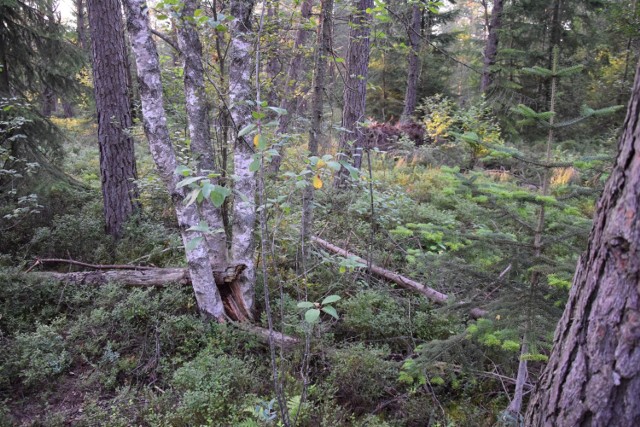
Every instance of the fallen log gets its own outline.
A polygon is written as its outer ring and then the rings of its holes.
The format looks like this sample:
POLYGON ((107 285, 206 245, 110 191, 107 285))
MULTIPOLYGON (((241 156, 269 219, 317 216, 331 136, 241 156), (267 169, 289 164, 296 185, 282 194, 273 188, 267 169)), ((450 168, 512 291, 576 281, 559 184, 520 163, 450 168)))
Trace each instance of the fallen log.
MULTIPOLYGON (((110 282, 120 283, 128 286, 157 287, 165 286, 171 283, 177 283, 186 286, 192 284, 187 268, 168 268, 142 267, 114 265, 97 265, 78 262, 73 260, 55 259, 39 259, 36 265, 48 263, 66 263, 96 269, 97 271, 63 273, 57 272, 33 272, 29 273, 45 280, 53 280, 75 285, 104 285, 110 282)), ((244 264, 240 264, 221 269, 214 270, 214 277, 217 285, 221 291, 227 314, 238 313, 238 309, 235 305, 234 299, 227 297, 232 290, 227 290, 237 277, 245 268, 244 264)), ((244 322, 238 322, 236 316, 232 316, 227 319, 239 329, 256 336, 259 342, 268 344, 270 334, 269 330, 244 322)), ((276 345, 289 348, 301 342, 298 338, 286 335, 274 330, 271 336, 276 345)))
MULTIPOLYGON (((47 280, 54 280, 76 285, 104 285, 110 282, 115 282, 130 286, 140 286, 144 287, 165 286, 170 283, 178 283, 184 285, 190 285, 191 281, 188 269, 184 268, 146 268, 139 270, 130 270, 126 269, 114 270, 105 270, 63 273, 57 272, 37 272, 29 273, 47 280)), ((238 274, 244 270, 245 265, 236 265, 221 269, 214 270, 214 276, 217 286, 228 285, 234 282, 238 274)))
MULTIPOLYGON (((438 304, 444 304, 448 302, 449 296, 416 281, 399 274, 375 265, 371 264, 370 268, 371 272, 404 288, 415 291, 423 295, 428 299, 438 304)), ((344 249, 330 243, 318 237, 312 236, 311 240, 323 248, 329 251, 344 257, 350 258, 360 263, 367 265, 367 261, 360 257, 344 249)), ((478 318, 484 316, 487 311, 475 308, 470 310, 471 317, 478 318)))

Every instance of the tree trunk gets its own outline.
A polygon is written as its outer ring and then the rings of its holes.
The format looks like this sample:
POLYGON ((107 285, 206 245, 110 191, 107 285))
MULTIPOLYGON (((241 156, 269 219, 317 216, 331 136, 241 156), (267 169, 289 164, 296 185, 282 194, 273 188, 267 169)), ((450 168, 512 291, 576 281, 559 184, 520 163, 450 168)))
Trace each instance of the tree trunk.
MULTIPOLYGON (((355 0, 353 5, 354 9, 350 17, 350 35, 347 56, 347 68, 343 98, 342 126, 344 130, 340 137, 339 156, 348 156, 354 167, 359 169, 362 161, 362 152, 365 141, 365 135, 360 123, 365 122, 366 93, 370 47, 371 16, 366 10, 373 8, 373 0, 355 0)), ((336 185, 340 186, 347 177, 349 173, 343 168, 336 177, 336 185)))
POLYGON ((100 163, 102 190, 104 205, 103 210, 107 233, 117 238, 121 235, 125 223, 134 212, 139 208, 137 188, 135 184, 137 177, 133 140, 129 133, 132 122, 130 106, 127 62, 123 28, 119 2, 115 0, 89 0, 87 4, 88 8, 92 43, 94 89, 98 121, 98 139, 100 151, 100 163))
MULTIPOLYGON (((289 64, 282 99, 280 103, 280 108, 285 109, 288 113, 279 117, 279 124, 277 133, 281 135, 287 133, 292 118, 296 113, 296 107, 301 96, 295 93, 298 86, 298 81, 303 70, 303 60, 306 53, 301 49, 306 43, 309 37, 309 31, 302 25, 310 19, 312 12, 314 0, 303 0, 301 7, 301 20, 299 29, 297 31, 293 49, 294 54, 289 64)), ((277 173, 280 167, 282 159, 282 149, 279 150, 280 155, 274 157, 270 166, 271 171, 277 173)))
MULTIPOLYGON (((331 53, 331 48, 333 0, 321 0, 321 16, 318 25, 318 46, 316 50, 313 81, 313 93, 311 119, 311 126, 309 132, 309 142, 308 147, 310 156, 318 156, 319 143, 322 133, 322 123, 324 102, 325 78, 327 67, 327 59, 331 53)), ((302 224, 301 237, 301 259, 304 266, 302 270, 306 273, 306 263, 308 255, 308 247, 312 233, 313 223, 313 210, 314 188, 309 182, 303 192, 302 224)))
POLYGON ((414 114, 417 101, 418 84, 420 72, 419 50, 420 42, 420 29, 422 18, 422 10, 419 4, 415 3, 412 7, 411 20, 410 26, 408 29, 408 37, 410 48, 408 56, 408 66, 407 83, 404 101, 404 106, 401 118, 401 122, 410 122, 414 114))
POLYGON ((138 75, 144 127, 153 157, 161 177, 169 193, 175 208, 182 237, 185 247, 195 246, 186 252, 189 271, 199 308, 204 314, 220 320, 224 318, 224 306, 218 290, 215 284, 207 245, 202 241, 189 245, 195 239, 203 236, 198 231, 189 231, 190 227, 198 225, 200 217, 195 203, 187 206, 183 203, 185 192, 184 188, 178 188, 179 177, 175 173, 177 162, 174 150, 169 137, 163 100, 159 59, 149 26, 148 17, 148 8, 144 0, 124 0, 127 15, 128 27, 138 75))
MULTIPOLYGON (((212 172, 220 173, 216 166, 210 131, 205 87, 204 82, 204 70, 202 60, 202 46, 192 18, 196 9, 196 0, 185 0, 179 25, 177 29, 178 44, 184 61, 184 84, 186 108, 190 141, 191 156, 197 167, 197 174, 202 177, 212 172)), ((204 200, 200 207, 202 216, 211 230, 219 230, 206 237, 209 247, 212 265, 224 265, 227 260, 227 245, 221 211, 212 204, 210 200, 204 200)), ((217 179, 212 179, 213 183, 218 184, 217 179)))
POLYGON ((491 15, 491 19, 488 28, 488 35, 484 51, 483 68, 481 79, 481 92, 486 93, 493 83, 494 72, 490 68, 495 65, 498 50, 499 38, 498 32, 500 31, 501 25, 504 2, 504 0, 494 0, 491 15))
MULTIPOLYGON (((255 290, 254 291, 256 273, 254 256, 255 244, 253 235, 256 221, 256 177, 250 170, 254 152, 252 144, 244 137, 236 137, 234 151, 234 187, 235 193, 232 224, 232 255, 234 262, 247 265, 237 281, 247 313, 251 313, 254 304, 255 290)), ((228 54, 229 62, 229 96, 231 103, 231 116, 237 130, 240 130, 252 122, 252 108, 245 102, 253 100, 250 81, 251 59, 251 16, 255 0, 232 0, 230 4, 230 13, 234 18, 230 25, 231 41, 228 54)))
POLYGON ((85 17, 84 0, 76 0, 75 4, 76 10, 75 9, 76 21, 76 30, 78 46, 83 50, 87 49, 86 31, 85 24, 85 17))
POLYGON ((616 163, 598 203, 588 247, 579 260, 568 302, 555 333, 554 346, 547 366, 530 402, 524 424, 530 426, 640 426, 640 307, 640 290, 638 286, 640 274, 640 69, 637 74, 621 138, 618 145, 619 152, 616 163))

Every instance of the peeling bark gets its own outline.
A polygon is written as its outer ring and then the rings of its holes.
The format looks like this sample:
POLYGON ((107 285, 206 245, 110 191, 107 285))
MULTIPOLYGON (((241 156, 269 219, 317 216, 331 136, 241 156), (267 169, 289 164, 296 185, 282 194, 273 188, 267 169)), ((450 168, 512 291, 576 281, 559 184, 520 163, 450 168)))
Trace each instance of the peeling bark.
MULTIPOLYGON (((186 109, 189 129, 191 155, 197 167, 198 176, 204 176, 211 172, 220 173, 215 164, 215 158, 211 138, 205 87, 204 82, 204 69, 202 61, 202 46, 197 32, 192 18, 196 9, 196 0, 184 0, 182 12, 182 18, 177 28, 177 39, 184 63, 184 85, 186 109)), ((212 264, 217 265, 223 265, 227 260, 227 244, 221 210, 215 207, 210 200, 204 200, 200 207, 201 214, 211 230, 220 230, 214 234, 206 236, 212 264)), ((218 184, 217 180, 212 179, 213 183, 218 184)))
MULTIPOLYGON (((178 188, 179 177, 175 173, 177 162, 166 123, 166 118, 163 101, 159 59, 148 21, 148 8, 144 0, 124 0, 131 43, 135 58, 140 90, 144 127, 153 157, 162 180, 166 187, 174 204, 180 230, 185 247, 195 238, 202 237, 201 233, 187 230, 191 227, 197 225, 201 219, 195 204, 186 207, 183 202, 185 193, 183 188, 178 188)), ((199 308, 206 315, 219 319, 224 319, 224 310, 223 303, 215 283, 206 243, 200 242, 191 250, 186 251, 189 272, 199 308)))
MULTIPOLYGON (((255 243, 253 234, 256 221, 256 176, 249 169, 254 153, 252 145, 243 137, 236 137, 234 149, 234 198, 232 228, 232 243, 231 248, 233 261, 247 266, 238 279, 239 294, 247 316, 251 319, 254 303, 256 270, 254 257, 255 243)), ((252 122, 251 108, 245 101, 251 101, 253 96, 250 83, 251 59, 251 15, 255 0, 233 0, 230 4, 230 15, 234 17, 230 25, 231 40, 228 53, 229 69, 229 97, 231 102, 230 113, 237 130, 241 129, 252 122)))
POLYGON ((132 123, 129 88, 128 66, 120 5, 118 0, 88 0, 87 7, 89 18, 93 59, 93 79, 98 121, 98 138, 100 153, 101 186, 104 204, 103 211, 107 233, 117 238, 121 235, 123 226, 132 214, 139 209, 138 192, 135 182, 137 175, 133 140, 129 133, 132 123))
POLYGON ((568 302, 555 334, 553 350, 546 368, 530 402, 525 419, 526 426, 640 426, 640 269, 640 71, 639 67, 627 112, 623 133, 618 144, 619 153, 613 170, 598 203, 588 247, 579 260, 568 302))

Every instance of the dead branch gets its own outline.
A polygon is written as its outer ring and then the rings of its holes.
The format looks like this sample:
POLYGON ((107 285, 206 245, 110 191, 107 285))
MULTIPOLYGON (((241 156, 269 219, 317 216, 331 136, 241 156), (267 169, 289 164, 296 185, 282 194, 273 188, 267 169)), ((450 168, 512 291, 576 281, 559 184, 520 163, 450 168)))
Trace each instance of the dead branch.
MULTIPOLYGON (((449 296, 416 281, 399 274, 375 265, 371 264, 371 272, 404 288, 415 291, 423 295, 428 299, 438 304, 445 304, 449 300, 449 296)), ((334 245, 324 240, 314 236, 311 240, 326 250, 341 256, 351 258, 360 263, 367 265, 367 261, 360 257, 344 249, 334 245)), ((481 317, 486 314, 485 310, 475 308, 470 311, 471 315, 476 318, 481 317)))

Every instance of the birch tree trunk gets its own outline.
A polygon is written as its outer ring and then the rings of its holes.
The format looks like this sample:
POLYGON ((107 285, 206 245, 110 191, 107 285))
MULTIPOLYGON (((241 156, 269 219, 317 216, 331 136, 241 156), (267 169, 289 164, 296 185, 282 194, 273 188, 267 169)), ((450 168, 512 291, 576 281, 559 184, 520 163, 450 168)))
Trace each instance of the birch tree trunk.
POLYGON ((405 122, 409 122, 415 112, 415 108, 417 103, 417 97, 418 83, 420 72, 419 52, 420 38, 420 31, 422 16, 422 10, 419 4, 416 3, 412 5, 411 22, 408 31, 408 37, 410 48, 408 56, 408 66, 407 83, 404 101, 404 106, 401 121, 405 122))
MULTIPOLYGON (((164 107, 158 54, 149 28, 148 15, 148 8, 144 0, 124 0, 130 38, 136 62, 145 133, 149 141, 150 150, 162 179, 174 204, 182 237, 185 247, 195 238, 202 237, 200 232, 187 230, 199 223, 200 217, 195 204, 186 207, 183 202, 185 194, 183 189, 177 187, 180 178, 174 173, 178 163, 170 140, 164 107)), ((224 319, 224 307, 215 282, 206 243, 202 241, 186 252, 190 276, 200 311, 219 320, 224 319)))
POLYGON ((137 188, 135 182, 137 175, 133 140, 129 133, 132 122, 130 106, 128 66, 120 5, 118 0, 88 0, 87 5, 90 26, 93 61, 93 79, 98 121, 98 138, 100 153, 101 186, 104 204, 103 210, 107 233, 117 238, 121 235, 124 224, 133 213, 139 209, 137 188))
MULTIPOLYGON (((365 120, 366 94, 370 48, 371 15, 366 10, 373 8, 373 0, 356 0, 353 5, 353 9, 349 23, 350 27, 349 44, 347 54, 347 68, 343 98, 342 128, 346 130, 340 136, 339 151, 342 157, 348 156, 354 167, 359 169, 362 161, 362 152, 365 141, 365 136, 361 124, 365 120)), ((340 187, 348 175, 348 172, 343 168, 337 176, 336 185, 340 187)))
POLYGON ((494 0, 491 15, 491 19, 488 28, 488 35, 484 50, 483 69, 481 79, 481 92, 486 93, 493 83, 494 72, 490 69, 495 64, 498 50, 499 38, 498 32, 501 28, 502 14, 503 12, 504 0, 494 0))
POLYGON ((525 426, 613 426, 628 427, 640 425, 640 317, 640 70, 639 66, 627 113, 623 133, 618 145, 618 157, 598 204, 587 250, 582 255, 578 263, 568 302, 555 333, 553 350, 546 368, 532 396, 525 419, 525 426))
MULTIPOLYGON (((298 80, 300 79, 303 69, 303 62, 305 54, 303 47, 307 42, 310 31, 306 29, 303 24, 310 19, 312 12, 314 0, 303 0, 301 7, 301 20, 299 29, 297 31, 293 49, 294 54, 289 64, 284 87, 284 92, 280 104, 280 108, 285 109, 288 113, 279 117, 277 134, 285 134, 288 130, 292 118, 297 112, 297 105, 301 97, 296 91, 298 88, 298 80)), ((278 150, 281 155, 274 157, 270 166, 271 171, 277 173, 280 167, 282 159, 282 150, 278 150)))
MULTIPOLYGON (((189 133, 191 142, 190 146, 192 159, 196 162, 198 176, 205 176, 212 172, 220 173, 216 166, 210 131, 202 58, 202 46, 192 18, 196 9, 196 0, 184 0, 181 19, 177 29, 177 39, 184 63, 184 81, 185 99, 189 133)), ((214 233, 206 237, 210 252, 211 262, 215 265, 221 266, 227 263, 227 244, 221 210, 215 207, 210 200, 204 200, 200 208, 203 218, 214 233)), ((218 179, 211 179, 213 183, 218 184, 218 179)))
MULTIPOLYGON (((256 221, 256 177, 249 169, 254 153, 253 146, 245 137, 235 137, 234 156, 234 197, 232 227, 232 255, 234 262, 246 265, 246 269, 239 275, 237 282, 245 310, 250 317, 253 309, 255 293, 254 289, 256 273, 254 256, 255 244, 253 233, 256 221)), ((252 122, 251 107, 245 102, 253 100, 250 81, 251 59, 251 16, 255 0, 231 0, 230 5, 230 15, 234 17, 230 25, 231 40, 228 53, 229 69, 229 96, 231 104, 230 113, 236 129, 240 130, 252 122)))

